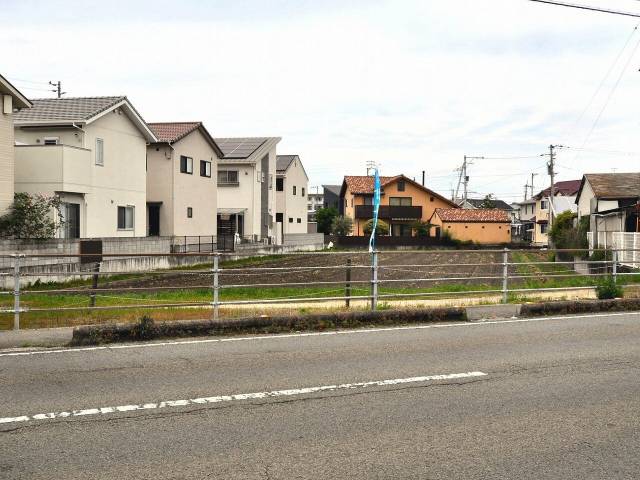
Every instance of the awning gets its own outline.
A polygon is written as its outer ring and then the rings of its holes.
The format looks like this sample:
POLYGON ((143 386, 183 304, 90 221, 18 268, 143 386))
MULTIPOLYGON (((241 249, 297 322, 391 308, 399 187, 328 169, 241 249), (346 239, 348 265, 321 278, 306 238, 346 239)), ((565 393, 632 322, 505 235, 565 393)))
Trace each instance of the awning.
POLYGON ((218 208, 217 211, 218 214, 224 214, 228 215, 235 214, 240 214, 245 212, 248 210, 245 208, 218 208))

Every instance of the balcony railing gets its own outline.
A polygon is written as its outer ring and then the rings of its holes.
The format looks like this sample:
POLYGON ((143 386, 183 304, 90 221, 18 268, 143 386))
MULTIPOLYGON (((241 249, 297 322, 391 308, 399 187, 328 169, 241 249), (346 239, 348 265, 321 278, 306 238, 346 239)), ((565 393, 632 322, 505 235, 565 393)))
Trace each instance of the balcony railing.
MULTIPOLYGON (((379 209, 379 218, 388 219, 418 219, 422 218, 422 206, 393 206, 381 205, 379 209)), ((355 208, 355 219, 369 219, 373 217, 373 205, 357 205, 355 208)))

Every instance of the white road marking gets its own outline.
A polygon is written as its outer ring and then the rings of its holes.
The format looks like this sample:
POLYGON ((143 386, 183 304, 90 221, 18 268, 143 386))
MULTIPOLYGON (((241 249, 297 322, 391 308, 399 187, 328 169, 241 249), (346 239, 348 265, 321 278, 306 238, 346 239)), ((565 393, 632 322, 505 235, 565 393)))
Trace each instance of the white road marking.
POLYGON ((236 337, 188 340, 170 341, 147 343, 136 343, 101 346, 58 349, 0 353, 0 357, 26 356, 108 350, 132 349, 201 344, 249 341, 259 341, 275 339, 357 334, 367 334, 383 332, 411 330, 420 330, 438 328, 461 327, 474 327, 501 324, 522 323, 591 318, 625 316, 639 316, 640 312, 621 312, 616 313, 579 315, 533 318, 498 320, 482 320, 470 322, 393 327, 340 330, 324 332, 314 332, 287 334, 261 335, 246 337, 236 337))
POLYGON ((395 379, 331 385, 282 390, 227 395, 168 401, 110 407, 90 408, 86 409, 28 415, 0 418, 0 424, 26 422, 34 420, 47 420, 83 416, 99 415, 142 410, 156 410, 166 408, 209 404, 267 398, 295 396, 327 391, 335 391, 383 386, 388 386, 456 379, 462 379, 486 376, 488 374, 478 371, 471 372, 435 375, 395 379))

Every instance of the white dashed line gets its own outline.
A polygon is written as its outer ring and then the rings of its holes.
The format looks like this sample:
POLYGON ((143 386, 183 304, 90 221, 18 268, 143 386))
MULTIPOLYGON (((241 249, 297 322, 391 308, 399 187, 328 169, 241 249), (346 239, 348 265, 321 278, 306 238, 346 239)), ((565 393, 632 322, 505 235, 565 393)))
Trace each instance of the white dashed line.
POLYGON ((376 381, 330 385, 292 389, 249 393, 217 396, 178 400, 163 401, 156 403, 148 403, 84 409, 0 418, 0 424, 6 424, 33 421, 59 419, 73 417, 99 415, 145 410, 149 411, 173 407, 179 407, 258 399, 295 396, 320 392, 367 388, 374 387, 457 379, 461 379, 486 376, 486 373, 476 371, 472 372, 435 375, 376 381))

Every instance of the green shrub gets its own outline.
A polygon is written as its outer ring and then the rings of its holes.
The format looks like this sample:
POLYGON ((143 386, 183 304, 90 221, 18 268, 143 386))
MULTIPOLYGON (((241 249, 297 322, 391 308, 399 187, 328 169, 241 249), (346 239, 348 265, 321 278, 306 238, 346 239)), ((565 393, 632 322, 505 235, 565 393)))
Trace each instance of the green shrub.
POLYGON ((331 229, 332 223, 335 218, 339 216, 338 210, 334 207, 330 207, 326 208, 322 208, 318 209, 316 213, 317 229, 318 232, 327 234, 331 233, 331 229))
POLYGON ((423 222, 419 220, 412 225, 412 228, 415 230, 416 236, 421 237, 428 237, 430 236, 430 232, 433 225, 428 222, 423 222))
POLYGON ((353 226, 353 221, 350 217, 346 216, 338 216, 333 219, 331 226, 331 231, 333 235, 340 236, 344 236, 348 235, 352 232, 353 226))
MULTIPOLYGON (((376 235, 388 235, 390 231, 390 225, 384 221, 379 219, 376 228, 376 235)), ((363 226, 363 231, 365 235, 371 235, 373 228, 373 219, 369 219, 363 226)))
POLYGON ((619 298, 623 297, 623 291, 622 287, 617 284, 612 276, 608 276, 601 280, 599 284, 596 289, 597 296, 599 300, 619 298))

